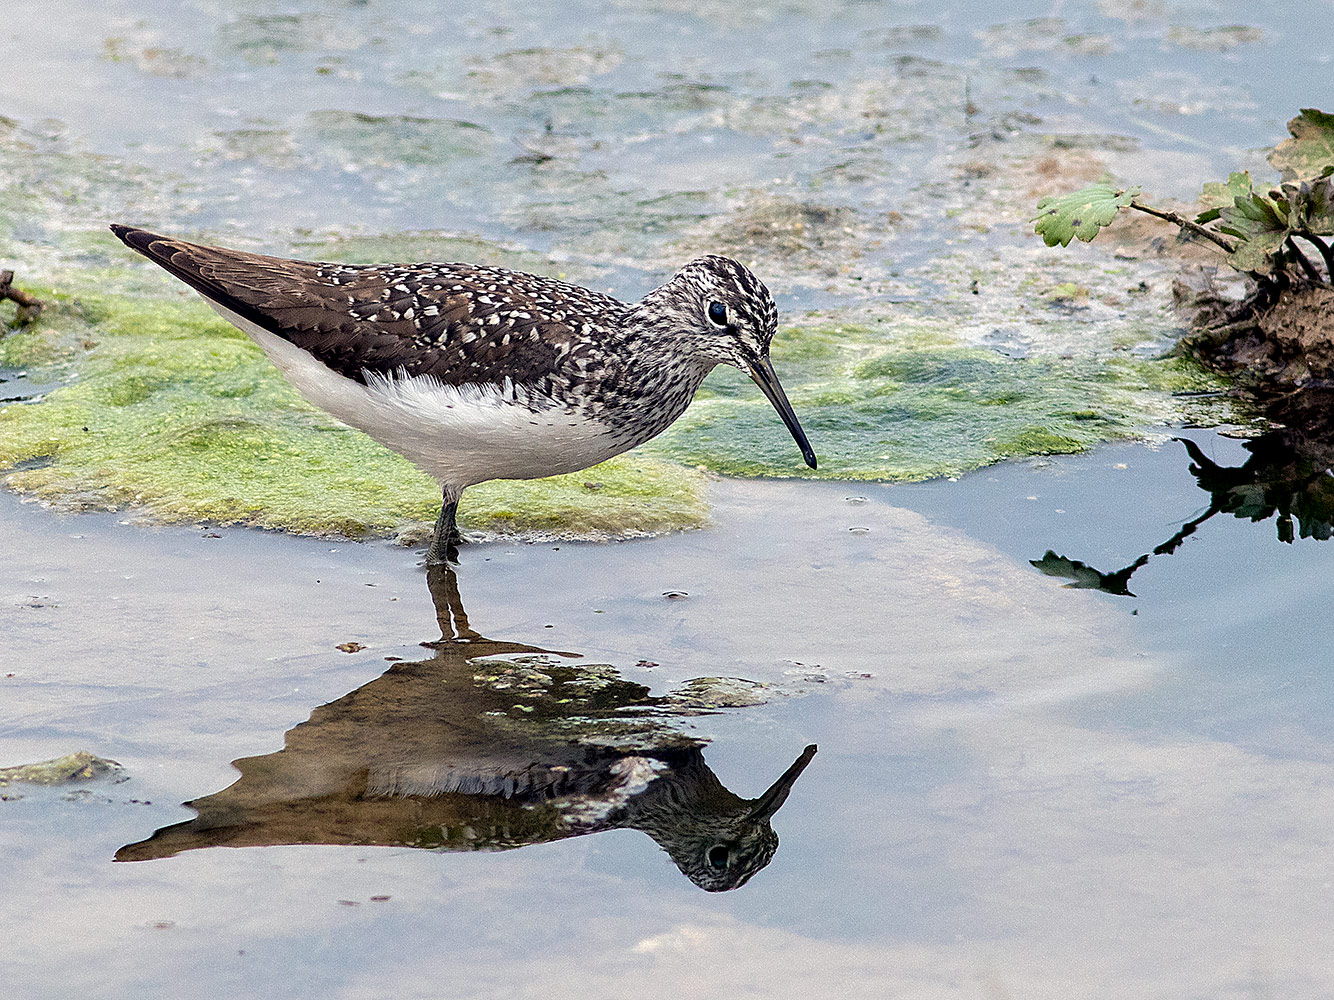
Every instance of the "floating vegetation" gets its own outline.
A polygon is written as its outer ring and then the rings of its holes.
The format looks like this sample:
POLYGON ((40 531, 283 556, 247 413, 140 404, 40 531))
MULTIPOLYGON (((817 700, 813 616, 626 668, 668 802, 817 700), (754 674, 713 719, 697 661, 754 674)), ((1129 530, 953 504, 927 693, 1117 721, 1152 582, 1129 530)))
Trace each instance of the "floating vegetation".
POLYGON ((1261 43, 1265 38, 1265 32, 1260 27, 1240 25, 1231 25, 1209 28, 1200 28, 1179 25, 1168 28, 1166 39, 1170 44, 1194 50, 1210 52, 1227 52, 1243 45, 1261 43))
POLYGON ((26 765, 0 767, 0 789, 16 783, 49 786, 72 784, 108 776, 115 777, 124 770, 118 762, 98 757, 87 751, 79 751, 61 757, 26 765))
POLYGON ((130 35, 109 37, 104 40, 103 57, 112 63, 129 63, 139 71, 148 75, 170 79, 192 79, 204 76, 208 70, 207 61, 178 47, 166 47, 149 40, 152 34, 140 23, 130 35))
POLYGON ((977 31, 976 36, 991 56, 1004 59, 1023 54, 1040 52, 1049 55, 1077 57, 1095 57, 1108 55, 1116 51, 1117 45, 1113 38, 1107 34, 1071 33, 1064 19, 1057 17, 1045 17, 996 25, 977 31))
POLYGON ((508 94, 536 87, 561 87, 587 84, 593 78, 616 68, 623 61, 623 54, 613 49, 604 47, 576 46, 568 48, 540 47, 511 50, 492 55, 469 58, 467 76, 470 85, 484 91, 508 94))
POLYGON ((1176 416, 1180 407, 1170 393, 1216 389, 1220 385, 1187 361, 1158 361, 1133 358, 1007 357, 990 349, 958 345, 941 325, 900 323, 872 326, 855 324, 785 328, 775 343, 776 366, 820 459, 819 471, 807 471, 762 398, 743 376, 720 370, 704 386, 690 410, 649 449, 657 453, 734 475, 788 475, 820 478, 917 480, 960 474, 1005 458, 1081 451, 1103 441, 1133 437, 1176 416))

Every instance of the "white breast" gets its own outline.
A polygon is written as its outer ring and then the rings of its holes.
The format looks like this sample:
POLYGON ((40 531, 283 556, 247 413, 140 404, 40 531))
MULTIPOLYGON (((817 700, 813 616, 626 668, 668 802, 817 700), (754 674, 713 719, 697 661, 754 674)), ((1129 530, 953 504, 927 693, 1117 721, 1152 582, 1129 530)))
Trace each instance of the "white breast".
POLYGON ((553 403, 537 412, 516 401, 513 388, 488 385, 449 386, 430 376, 388 377, 369 372, 366 385, 340 375, 302 349, 206 298, 223 318, 249 335, 305 399, 412 461, 445 485, 461 488, 491 479, 528 479, 579 471, 629 449, 629 442, 613 440, 608 426, 553 403))

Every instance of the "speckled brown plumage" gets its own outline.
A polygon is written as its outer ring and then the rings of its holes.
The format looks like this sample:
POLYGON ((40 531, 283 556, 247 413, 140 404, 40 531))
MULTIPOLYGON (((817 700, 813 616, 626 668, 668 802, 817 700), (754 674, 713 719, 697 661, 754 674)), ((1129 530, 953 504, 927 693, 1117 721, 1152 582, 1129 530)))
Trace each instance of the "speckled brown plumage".
POLYGON ((603 336, 606 326, 621 319, 628 307, 610 296, 564 282, 500 268, 461 263, 354 265, 292 260, 195 244, 123 226, 111 227, 123 241, 211 299, 295 344, 341 375, 364 383, 365 373, 429 375, 449 385, 511 381, 551 397, 569 384, 569 375, 588 365, 580 355, 603 336))
POLYGON ((654 437, 683 413, 709 371, 721 362, 749 373, 779 412, 812 468, 816 460, 767 358, 778 314, 768 290, 745 266, 722 256, 700 256, 636 304, 543 276, 466 263, 350 265, 292 260, 191 243, 123 225, 111 226, 121 240, 194 288, 227 319, 249 334, 305 397, 410 459, 441 482, 446 497, 432 553, 444 552, 455 535, 454 508, 464 487, 493 478, 535 478, 583 469, 654 437))

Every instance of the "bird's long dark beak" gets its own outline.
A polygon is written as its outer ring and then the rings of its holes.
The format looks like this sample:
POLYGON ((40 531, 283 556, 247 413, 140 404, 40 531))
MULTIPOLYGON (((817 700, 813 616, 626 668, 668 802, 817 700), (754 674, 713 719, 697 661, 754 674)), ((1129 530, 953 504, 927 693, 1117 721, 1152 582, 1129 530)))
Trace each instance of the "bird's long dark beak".
POLYGON ((799 447, 806 464, 814 470, 817 466, 817 458, 781 386, 768 355, 763 355, 750 364, 749 374, 777 411, 799 447))
POLYGON ((751 820, 769 820, 784 803, 797 779, 817 752, 817 746, 813 744, 806 747, 798 758, 773 784, 765 793, 756 800, 750 814, 751 820))

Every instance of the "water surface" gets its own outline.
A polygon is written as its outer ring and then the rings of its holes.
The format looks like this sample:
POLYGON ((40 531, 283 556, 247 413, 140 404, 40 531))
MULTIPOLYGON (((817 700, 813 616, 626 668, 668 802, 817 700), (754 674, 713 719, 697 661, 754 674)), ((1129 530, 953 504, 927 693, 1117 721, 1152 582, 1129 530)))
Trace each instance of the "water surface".
MULTIPOLYGON (((467 547, 456 585, 479 646, 422 647, 442 633, 438 609, 412 550, 229 528, 147 526, 136 512, 67 514, 0 493, 0 765, 88 750, 122 764, 121 781, 0 789, 0 949, 9 990, 26 997, 518 996, 1323 997, 1330 995, 1331 763, 1329 463, 1318 448, 1172 428, 1080 457, 1027 460, 920 486, 711 479, 708 528, 615 545, 492 543, 467 547), (770 823, 781 841, 737 889, 707 893, 658 847, 679 842, 643 811, 616 827, 652 775, 680 777, 717 811, 756 801, 796 759, 809 761, 770 823), (478 778, 508 770, 523 755, 542 808, 524 811, 523 789, 478 778)), ((1179 264, 1150 233, 1061 255, 1026 234, 1037 196, 1107 174, 1188 201, 1203 181, 1262 161, 1298 106, 1331 107, 1328 3, 766 4, 483 4, 461 17, 448 5, 246 0, 86 4, 11 0, 0 50, 0 250, 41 282, 161 300, 177 294, 166 280, 126 260, 103 226, 114 217, 257 249, 336 259, 457 256, 548 270, 634 297, 697 251, 725 249, 756 265, 789 315, 814 310, 847 352, 876 358, 926 335, 1055 374, 1153 356, 1175 337, 1169 282, 1179 264)), ((25 401, 58 387, 6 369, 0 392, 25 401)))
MULTIPOLYGON (((262 534, 118 525, 111 515, 62 516, 5 500, 9 632, 3 759, 16 762, 84 746, 124 764, 130 780, 69 790, 27 789, 5 806, 5 847, 16 891, 5 895, 10 977, 30 995, 169 995, 183 973, 213 992, 364 995, 513 994, 653 995, 661 989, 730 997, 739 979, 762 991, 877 992, 887 981, 909 991, 966 996, 982 981, 1010 991, 1076 995, 1242 995, 1257 986, 1296 996, 1321 996, 1328 972, 1312 943, 1328 934, 1329 686, 1323 675, 1329 548, 1308 538, 1285 546, 1269 523, 1221 517, 1134 576, 1135 599, 1062 586, 1029 565, 1049 548, 1093 562, 1132 558, 1207 505, 1177 443, 1011 466, 953 483, 850 491, 835 484, 717 483, 713 529, 624 545, 478 546, 466 550, 458 581, 471 629, 502 641, 584 655, 570 664, 608 663, 623 680, 665 696, 693 676, 735 676, 765 685, 758 703, 678 721, 725 787, 753 799, 811 742, 821 747, 772 823, 782 841, 770 864, 734 893, 701 894, 644 834, 626 829, 497 852, 344 846, 206 847, 161 860, 114 864, 115 852, 194 815, 176 803, 221 791, 237 778, 228 761, 279 751, 286 731, 394 666, 434 656, 415 644, 440 632, 428 591, 410 552, 262 534)), ((1243 464, 1238 442, 1198 433, 1191 436, 1224 466, 1243 464)))

